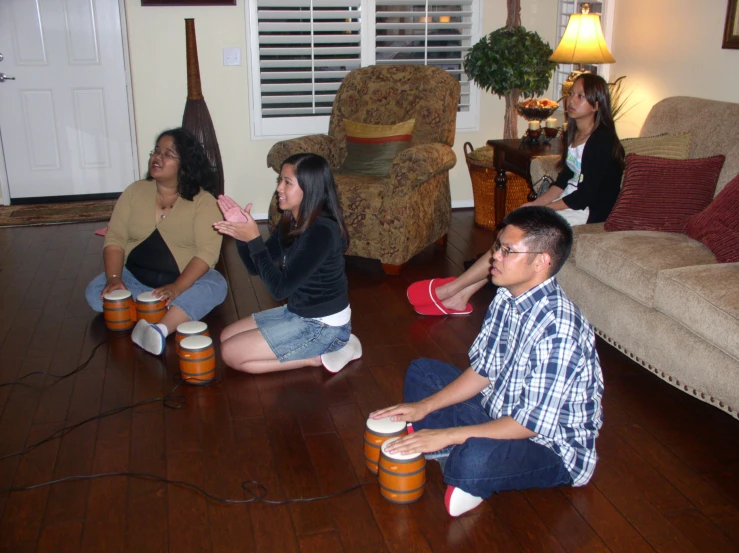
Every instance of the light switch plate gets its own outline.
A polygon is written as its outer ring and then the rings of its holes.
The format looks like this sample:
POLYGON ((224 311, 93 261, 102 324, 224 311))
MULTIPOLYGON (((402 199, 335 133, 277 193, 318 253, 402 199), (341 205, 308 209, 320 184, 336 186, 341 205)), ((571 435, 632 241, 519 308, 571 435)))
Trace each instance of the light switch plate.
POLYGON ((241 48, 223 48, 223 66, 237 66, 241 65, 241 48))

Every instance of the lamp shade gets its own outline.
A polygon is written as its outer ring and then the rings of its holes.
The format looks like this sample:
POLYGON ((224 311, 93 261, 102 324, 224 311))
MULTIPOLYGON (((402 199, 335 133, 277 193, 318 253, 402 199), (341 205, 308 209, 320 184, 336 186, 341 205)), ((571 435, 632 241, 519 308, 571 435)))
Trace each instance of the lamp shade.
POLYGON ((571 15, 562 39, 552 55, 549 59, 554 62, 576 64, 595 64, 614 63, 615 61, 606 44, 603 34, 599 14, 584 13, 571 15))

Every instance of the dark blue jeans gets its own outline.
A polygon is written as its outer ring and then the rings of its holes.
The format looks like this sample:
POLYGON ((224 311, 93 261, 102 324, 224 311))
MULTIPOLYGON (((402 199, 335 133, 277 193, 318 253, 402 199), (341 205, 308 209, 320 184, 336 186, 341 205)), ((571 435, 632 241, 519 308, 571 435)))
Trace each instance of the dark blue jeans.
MULTIPOLYGON (((535 488, 548 488, 571 483, 571 478, 560 457, 547 447, 528 440, 500 440, 484 438, 470 438, 464 443, 425 456, 431 459, 439 459, 443 465, 444 482, 459 488, 475 496, 486 498, 499 491, 535 488)), ((460 371, 452 365, 432 359, 417 359, 411 363, 405 377, 404 398, 406 402, 416 402, 436 393, 461 375, 460 371)), ((447 428, 480 424, 492 420, 485 409, 481 406, 482 394, 463 402, 431 413, 422 420, 413 423, 414 430, 447 428)))

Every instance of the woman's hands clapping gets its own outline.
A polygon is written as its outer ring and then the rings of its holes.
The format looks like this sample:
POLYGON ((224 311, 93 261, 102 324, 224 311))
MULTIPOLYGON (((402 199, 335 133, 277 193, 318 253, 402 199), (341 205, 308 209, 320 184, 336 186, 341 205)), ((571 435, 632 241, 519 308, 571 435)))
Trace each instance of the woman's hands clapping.
POLYGON ((233 200, 231 198, 224 195, 220 195, 217 200, 217 203, 219 208, 223 214, 226 221, 231 222, 247 222, 247 216, 245 211, 241 209, 239 205, 233 200))
POLYGON ((224 195, 220 195, 217 200, 218 206, 224 216, 225 220, 216 222, 212 225, 219 233, 231 236, 241 241, 248 242, 260 236, 259 230, 257 224, 251 216, 250 211, 253 204, 248 204, 243 210, 234 200, 224 195))

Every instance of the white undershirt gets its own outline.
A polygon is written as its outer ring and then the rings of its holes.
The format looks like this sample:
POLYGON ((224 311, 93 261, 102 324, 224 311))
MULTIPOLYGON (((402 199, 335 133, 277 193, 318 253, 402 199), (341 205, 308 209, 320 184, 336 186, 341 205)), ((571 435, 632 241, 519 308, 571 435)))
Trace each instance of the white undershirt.
POLYGON ((323 323, 330 326, 342 326, 350 322, 351 318, 351 309, 349 305, 340 312, 323 317, 318 317, 314 318, 314 319, 323 323))
MULTIPOLYGON (((567 166, 572 170, 573 174, 562 194, 558 199, 561 199, 577 190, 579 184, 582 180, 581 166, 582 156, 585 144, 585 142, 576 147, 569 146, 566 162, 567 166)), ((579 210, 575 210, 567 208, 557 212, 566 219, 571 226, 586 224, 589 216, 589 208, 579 210)))

